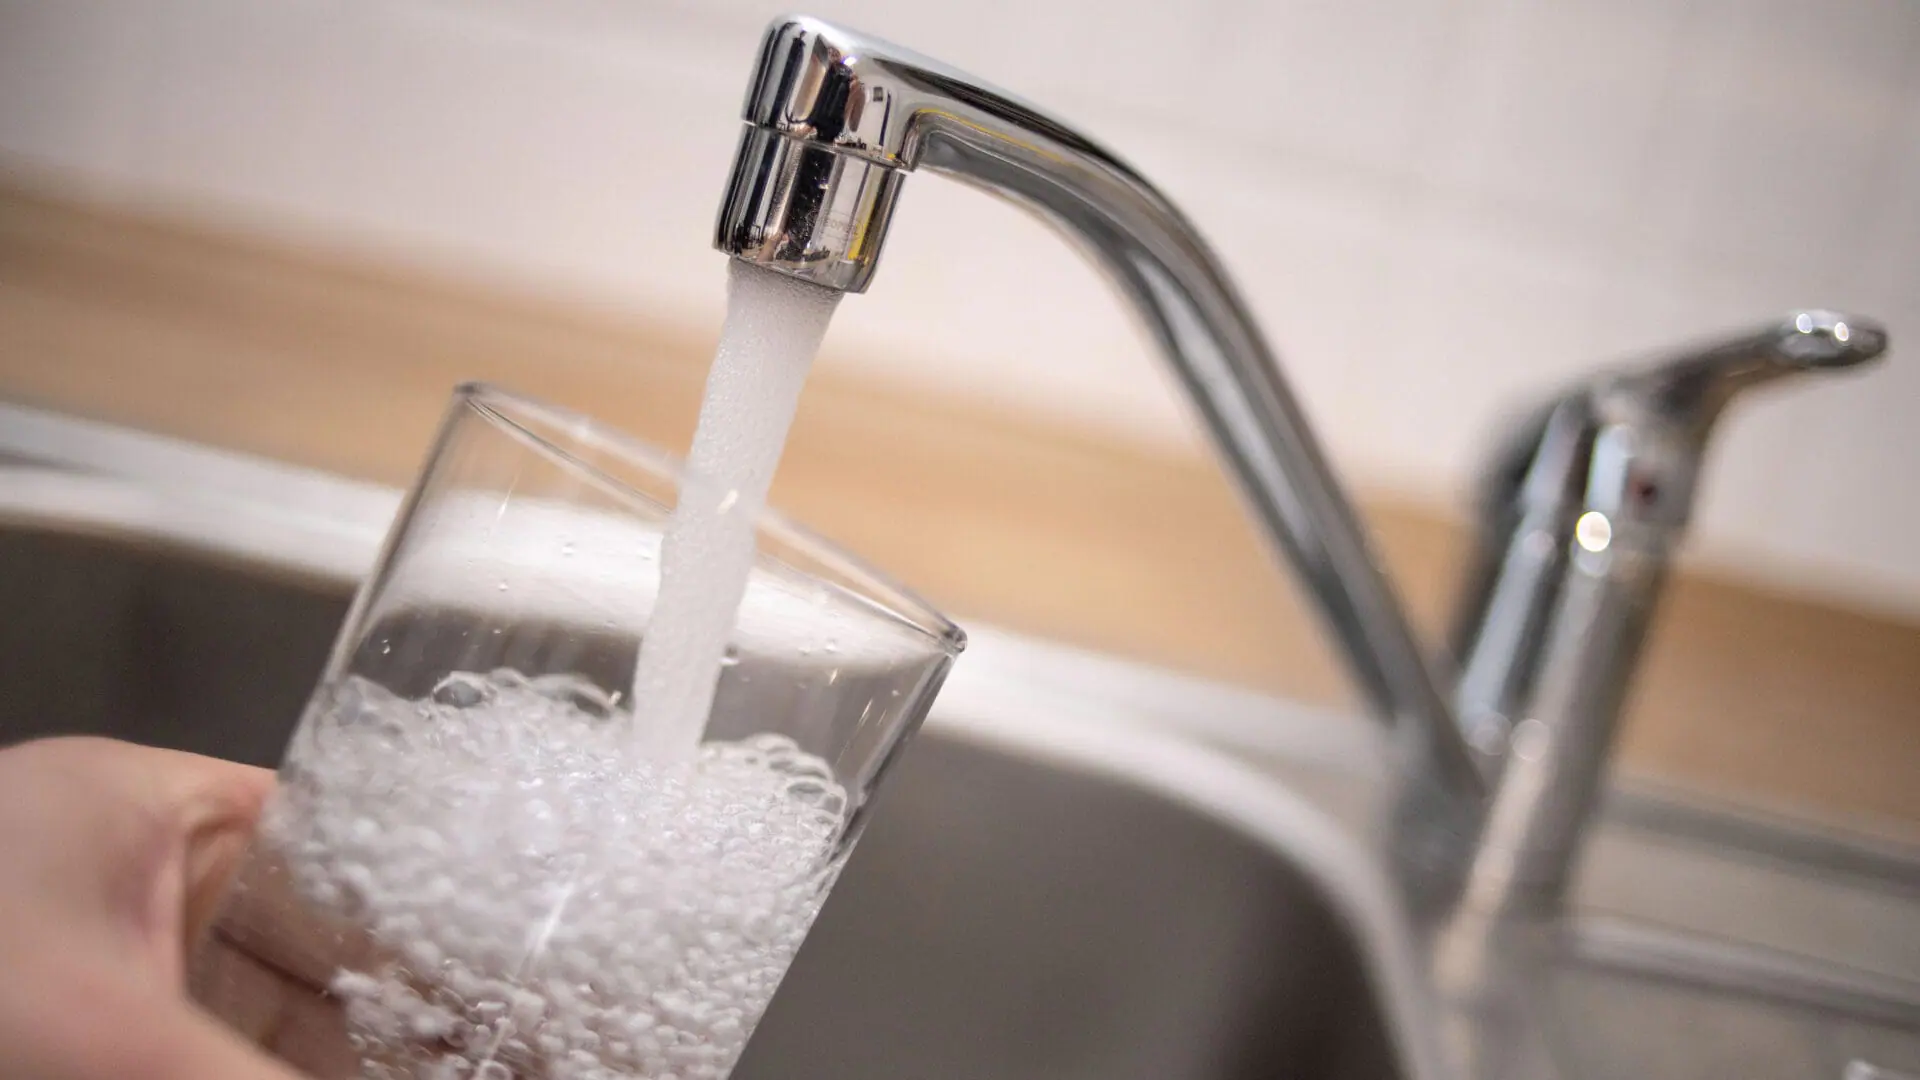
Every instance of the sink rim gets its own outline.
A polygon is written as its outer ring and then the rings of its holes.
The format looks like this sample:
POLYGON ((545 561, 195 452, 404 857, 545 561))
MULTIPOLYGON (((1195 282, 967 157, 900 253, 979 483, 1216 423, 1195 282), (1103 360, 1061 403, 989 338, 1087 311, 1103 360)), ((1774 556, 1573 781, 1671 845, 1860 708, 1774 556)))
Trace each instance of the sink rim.
MULTIPOLYGON (((398 488, 80 417, 0 400, 0 522, 173 544, 238 560, 268 570, 336 583, 356 583, 371 566, 404 494, 398 488)), ((1244 754, 1308 762, 1340 773, 1371 774, 1392 750, 1379 726, 1338 710, 1313 708, 1253 691, 1018 634, 967 618, 974 641, 942 699, 993 697, 990 680, 969 678, 966 673, 992 667, 995 680, 1015 682, 1023 690, 1073 681, 1139 689, 1141 694, 1111 694, 1144 702, 1154 721, 1244 754), (1156 706, 1175 696, 1206 705, 1174 712, 1156 706), (1064 665, 1081 673, 1064 679, 1053 672, 1064 665)), ((1789 856, 1796 863, 1895 882, 1920 865, 1920 844, 1840 821, 1781 812, 1616 772, 1607 813, 1630 827, 1789 856)))
MULTIPOLYGON (((1378 727, 1351 716, 975 625, 969 654, 955 670, 927 724, 944 736, 985 744, 1130 784, 1209 818, 1284 859, 1319 888, 1329 908, 1351 933, 1404 1072, 1422 1080, 1446 1075, 1441 1045, 1448 1008, 1434 997, 1420 937, 1397 907, 1397 894, 1372 856, 1391 748, 1378 727)), ((402 495, 396 489, 104 424, 0 403, 0 524, 177 547, 269 572, 350 589, 373 562, 402 495)), ((1615 779, 1605 823, 1594 832, 1632 844, 1636 835, 1724 859, 1745 852, 1778 863, 1782 874, 1831 873, 1882 887, 1920 880, 1920 849, 1821 824, 1754 816, 1649 784, 1615 779)), ((1920 971, 1911 980, 1834 982, 1890 992, 1894 1008, 1920 1010, 1920 971)), ((1564 920, 1575 938, 1589 918, 1620 915, 1603 908, 1564 920)), ((1920 926, 1920 905, 1903 925, 1920 926)))
MULTIPOLYGON (((1151 722, 1100 716, 1054 697, 1023 692, 1032 655, 1015 635, 977 631, 965 662, 957 665, 925 726, 938 735, 1126 785, 1230 830, 1290 865, 1321 894, 1327 908, 1351 935, 1402 1071, 1411 1080, 1439 1080, 1439 1056, 1416 944, 1394 905, 1395 892, 1381 869, 1346 828, 1313 803, 1247 761, 1151 722)), ((68 421, 0 404, 0 456, 11 450, 14 462, 0 462, 0 524, 172 546, 265 571, 351 588, 372 565, 402 496, 397 490, 87 421, 68 421), (37 444, 19 438, 23 430, 41 438, 37 444)), ((1299 750, 1309 758, 1358 769, 1369 755, 1372 729, 1344 723, 1346 739, 1314 737, 1311 722, 1292 724, 1299 750)), ((1223 687, 1195 685, 1234 714, 1272 710, 1277 702, 1223 687)), ((1142 669, 1139 676, 1158 681, 1160 673, 1142 669)))

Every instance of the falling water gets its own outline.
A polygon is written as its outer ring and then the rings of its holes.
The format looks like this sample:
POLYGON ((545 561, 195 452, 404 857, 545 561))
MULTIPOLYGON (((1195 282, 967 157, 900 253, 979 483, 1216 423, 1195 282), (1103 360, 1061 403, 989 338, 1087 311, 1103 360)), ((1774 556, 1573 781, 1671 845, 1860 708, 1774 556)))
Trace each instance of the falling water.
POLYGON ((709 377, 677 504, 663 541, 659 589, 635 675, 633 697, 638 732, 656 755, 685 756, 693 752, 705 727, 728 642, 754 561, 756 524, 787 437, 801 390, 841 294, 741 262, 731 261, 726 318, 709 377))

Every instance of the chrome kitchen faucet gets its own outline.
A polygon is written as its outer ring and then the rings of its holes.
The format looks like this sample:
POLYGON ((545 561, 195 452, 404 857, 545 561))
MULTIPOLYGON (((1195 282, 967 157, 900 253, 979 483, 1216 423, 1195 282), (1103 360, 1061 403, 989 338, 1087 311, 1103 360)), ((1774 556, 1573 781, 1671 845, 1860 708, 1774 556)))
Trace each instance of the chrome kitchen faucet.
POLYGON ((1887 335, 1869 320, 1818 311, 1633 372, 1594 380, 1557 399, 1496 460, 1482 535, 1452 646, 1456 662, 1424 647, 1273 354, 1218 260, 1179 210, 1125 162, 1043 111, 965 74, 887 42, 810 17, 785 17, 769 25, 746 93, 743 131, 716 226, 716 246, 730 256, 834 290, 861 293, 872 280, 907 172, 945 173, 1025 206, 1078 241, 1138 311, 1194 401, 1260 523, 1298 573, 1371 709, 1394 726, 1404 742, 1402 784, 1387 837, 1392 862, 1420 911, 1453 909, 1463 895, 1480 907, 1551 906, 1559 895, 1608 757, 1610 738, 1675 541, 1685 523, 1708 434, 1722 407, 1740 390, 1784 375, 1848 367, 1880 355, 1887 335))

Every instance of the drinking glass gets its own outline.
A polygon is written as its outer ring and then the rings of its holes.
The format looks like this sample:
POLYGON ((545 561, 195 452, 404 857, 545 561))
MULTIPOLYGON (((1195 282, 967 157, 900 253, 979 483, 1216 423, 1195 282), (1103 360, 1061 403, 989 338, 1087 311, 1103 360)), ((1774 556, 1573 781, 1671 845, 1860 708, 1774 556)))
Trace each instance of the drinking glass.
POLYGON ((758 554, 736 619, 701 743, 663 747, 635 716, 630 687, 650 626, 663 535, 682 474, 668 457, 590 418, 481 384, 459 388, 429 456, 352 608, 280 767, 280 783, 216 923, 194 954, 190 982, 200 1002, 267 1050, 314 1077, 720 1080, 731 1070, 850 851, 885 770, 925 715, 965 636, 928 605, 819 538, 766 511, 754 518, 758 554))

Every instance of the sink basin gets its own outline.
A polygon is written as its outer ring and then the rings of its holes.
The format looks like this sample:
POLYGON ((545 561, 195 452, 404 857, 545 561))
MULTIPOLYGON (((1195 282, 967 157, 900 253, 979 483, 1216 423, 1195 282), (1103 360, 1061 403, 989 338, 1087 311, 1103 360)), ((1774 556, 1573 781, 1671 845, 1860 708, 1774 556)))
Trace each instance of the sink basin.
MULTIPOLYGON (((973 644, 882 795, 869 828, 735 1075, 806 1080, 1232 1080, 1261 1077, 1497 1080, 1503 1077, 1920 1079, 1920 854, 1827 829, 1732 812, 1616 780, 1565 912, 1494 924, 1482 941, 1469 917, 1438 927, 1407 918, 1377 859, 1389 746, 1375 726, 1176 675, 969 626, 973 644)), ((398 500, 397 492, 0 404, 0 743, 55 732, 93 732, 263 764, 274 764, 398 500)))
MULTIPOLYGON (((1259 1077, 1393 1078, 1404 1075, 1351 930, 1323 888, 1283 851, 1195 807, 1107 769, 1033 755, 936 718, 899 765, 867 832, 736 1075, 841 1080, 1074 1080, 1228 1080, 1259 1077)), ((236 560, 140 536, 96 536, 18 526, 0 532, 0 658, 0 743, 51 733, 93 733, 268 765, 275 764, 346 609, 351 583, 236 560)))

